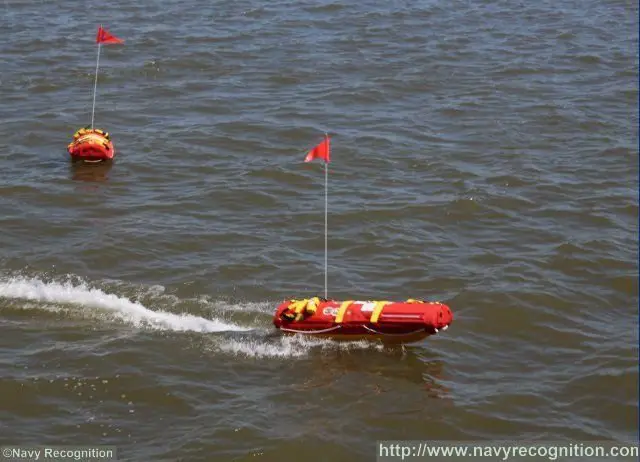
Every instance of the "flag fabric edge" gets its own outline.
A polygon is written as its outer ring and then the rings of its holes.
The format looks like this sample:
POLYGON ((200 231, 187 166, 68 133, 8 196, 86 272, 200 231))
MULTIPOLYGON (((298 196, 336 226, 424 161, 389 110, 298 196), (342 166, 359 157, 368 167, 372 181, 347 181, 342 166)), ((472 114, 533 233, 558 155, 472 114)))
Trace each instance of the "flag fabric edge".
POLYGON ((120 44, 124 43, 124 40, 119 38, 112 34, 105 28, 101 25, 100 25, 97 32, 96 37, 96 44, 120 44))
POLYGON ((309 151, 308 151, 304 160, 305 163, 313 161, 315 159, 322 159, 326 163, 330 163, 330 138, 326 134, 324 140, 317 145, 309 151))

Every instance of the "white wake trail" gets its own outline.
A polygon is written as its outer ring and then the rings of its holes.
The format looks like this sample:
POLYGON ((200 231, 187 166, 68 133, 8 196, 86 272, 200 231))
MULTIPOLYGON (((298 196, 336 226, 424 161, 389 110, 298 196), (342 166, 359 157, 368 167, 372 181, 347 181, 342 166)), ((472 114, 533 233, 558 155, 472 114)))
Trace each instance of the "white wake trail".
POLYGON ((207 319, 189 314, 175 314, 163 311, 152 311, 141 304, 113 294, 108 294, 97 288, 91 288, 83 284, 75 285, 69 283, 45 282, 37 278, 19 278, 0 280, 0 298, 26 300, 51 304, 66 304, 78 306, 84 309, 97 309, 108 311, 112 316, 137 327, 148 327, 160 330, 181 331, 191 331, 205 333, 231 331, 240 332, 253 330, 216 319, 207 319))

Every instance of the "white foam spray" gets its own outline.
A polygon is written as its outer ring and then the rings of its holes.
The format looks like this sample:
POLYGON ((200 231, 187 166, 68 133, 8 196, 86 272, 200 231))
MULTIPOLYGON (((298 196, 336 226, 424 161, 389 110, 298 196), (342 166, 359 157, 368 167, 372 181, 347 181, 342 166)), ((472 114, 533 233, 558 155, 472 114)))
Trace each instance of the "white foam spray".
POLYGON ((302 358, 308 356, 311 351, 315 349, 328 351, 371 350, 381 351, 385 348, 381 344, 363 341, 345 342, 339 342, 328 339, 323 339, 300 335, 292 336, 287 335, 276 338, 272 340, 260 338, 238 340, 234 339, 226 339, 222 341, 215 338, 206 350, 254 359, 271 358, 302 358))
POLYGON ((54 305, 67 304, 77 306, 84 310, 103 310, 108 312, 117 319, 137 327, 146 327, 161 330, 203 332, 248 331, 252 329, 215 319, 207 319, 189 314, 178 314, 162 311, 153 311, 140 304, 114 294, 110 294, 96 288, 89 287, 85 284, 74 285, 70 283, 45 282, 37 278, 26 278, 18 277, 0 281, 0 298, 17 299, 34 301, 53 305, 52 310, 59 311, 60 307, 54 305))
POLYGON ((0 277, 0 299, 10 300, 12 307, 23 309, 44 310, 51 312, 67 312, 84 317, 107 318, 118 320, 132 326, 166 331, 212 333, 226 333, 231 335, 218 335, 202 339, 204 352, 255 359, 296 358, 305 358, 313 351, 341 351, 370 349, 380 351, 384 348, 380 345, 364 341, 352 342, 340 342, 308 336, 270 335, 271 321, 262 326, 246 327, 213 317, 209 319, 189 314, 177 314, 166 311, 149 309, 141 303, 113 293, 105 292, 107 286, 116 291, 132 294, 137 298, 142 297, 157 307, 172 308, 184 304, 194 304, 225 313, 259 314, 258 324, 262 324, 262 318, 271 313, 273 308, 271 303, 254 303, 250 302, 239 304, 213 300, 206 296, 184 299, 164 293, 164 286, 141 287, 121 281, 106 281, 106 286, 102 288, 93 287, 78 278, 65 282, 45 281, 37 277, 18 276, 14 277, 0 277))

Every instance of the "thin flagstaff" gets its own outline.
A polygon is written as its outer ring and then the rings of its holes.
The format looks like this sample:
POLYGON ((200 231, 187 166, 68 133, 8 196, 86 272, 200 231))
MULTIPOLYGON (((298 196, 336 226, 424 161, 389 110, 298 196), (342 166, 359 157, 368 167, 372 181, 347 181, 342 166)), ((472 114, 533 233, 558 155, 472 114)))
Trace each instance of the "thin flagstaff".
POLYGON ((94 127, 94 122, 95 110, 97 87, 99 68, 99 64, 101 49, 101 44, 120 44, 125 42, 121 39, 109 33, 101 24, 98 29, 96 38, 96 42, 98 46, 97 55, 94 84, 93 97, 92 111, 91 118, 91 129, 95 128, 94 127))
POLYGON ((330 139, 327 133, 325 133, 325 139, 319 144, 309 151, 304 161, 309 162, 316 158, 324 159, 325 187, 325 230, 324 234, 325 242, 325 251, 324 260, 325 264, 324 279, 324 298, 328 299, 328 165, 330 161, 330 139))
MULTIPOLYGON (((324 298, 327 299, 328 297, 328 163, 327 161, 324 162, 325 180, 325 234, 324 238, 325 250, 325 294, 324 298)), ((328 136, 326 133, 324 138, 328 140, 328 136)))
POLYGON ((329 199, 329 167, 325 161, 324 166, 324 298, 327 298, 328 290, 328 275, 329 271, 328 264, 328 258, 327 237, 329 233, 328 231, 329 199))
MULTIPOLYGON (((91 117, 91 128, 94 129, 94 121, 95 109, 96 97, 98 77, 99 67, 99 63, 101 47, 101 43, 98 41, 97 59, 95 72, 95 76, 93 94, 92 114, 91 117)), ((102 28, 102 25, 99 27, 102 28)))

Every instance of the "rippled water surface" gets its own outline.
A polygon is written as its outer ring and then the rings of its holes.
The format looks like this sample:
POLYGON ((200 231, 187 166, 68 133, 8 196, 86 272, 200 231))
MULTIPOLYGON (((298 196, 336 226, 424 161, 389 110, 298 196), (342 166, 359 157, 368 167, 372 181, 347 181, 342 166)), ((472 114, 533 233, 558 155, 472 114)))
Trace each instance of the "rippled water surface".
POLYGON ((638 440, 638 2, 621 0, 444 2, 216 1, 95 2, 5 0, 0 7, 0 397, 0 439, 3 444, 116 444, 123 460, 373 461, 376 439, 521 440, 638 440), (320 162, 303 164, 305 152, 326 132, 333 138, 329 174, 329 296, 339 299, 435 299, 450 305, 456 319, 448 331, 404 348, 279 336, 271 327, 273 309, 282 299, 323 293, 323 171, 320 162), (112 166, 72 166, 65 151, 75 129, 90 123, 96 53, 95 32, 100 22, 126 43, 102 47, 95 124, 111 133, 119 156, 112 166))

